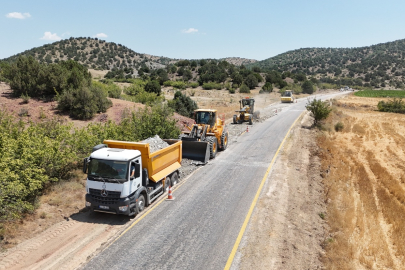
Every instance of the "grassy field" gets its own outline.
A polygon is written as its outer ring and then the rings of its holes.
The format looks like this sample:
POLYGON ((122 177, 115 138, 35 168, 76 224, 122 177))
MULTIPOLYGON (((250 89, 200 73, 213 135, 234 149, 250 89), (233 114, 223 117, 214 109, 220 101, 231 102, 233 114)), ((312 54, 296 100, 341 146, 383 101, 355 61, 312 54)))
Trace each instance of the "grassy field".
POLYGON ((362 90, 364 91, 359 91, 354 93, 355 96, 364 97, 376 97, 380 98, 383 97, 400 98, 404 98, 405 96, 405 91, 401 90, 362 90))

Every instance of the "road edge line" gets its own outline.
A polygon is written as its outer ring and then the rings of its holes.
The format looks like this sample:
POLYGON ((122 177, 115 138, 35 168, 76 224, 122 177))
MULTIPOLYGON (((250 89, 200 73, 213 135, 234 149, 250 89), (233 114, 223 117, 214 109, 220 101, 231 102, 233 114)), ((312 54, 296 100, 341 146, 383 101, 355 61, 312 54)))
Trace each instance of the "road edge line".
POLYGON ((296 123, 301 117, 305 111, 303 111, 297 118, 290 127, 282 141, 273 158, 269 165, 269 166, 263 178, 254 198, 250 207, 247 215, 233 247, 231 253, 228 258, 227 262, 224 268, 224 270, 229 270, 232 265, 235 256, 238 249, 243 236, 249 222, 254 209, 259 197, 265 182, 266 182, 268 176, 274 164, 279 152, 284 144, 284 143, 289 135, 291 130, 295 125, 296 123))

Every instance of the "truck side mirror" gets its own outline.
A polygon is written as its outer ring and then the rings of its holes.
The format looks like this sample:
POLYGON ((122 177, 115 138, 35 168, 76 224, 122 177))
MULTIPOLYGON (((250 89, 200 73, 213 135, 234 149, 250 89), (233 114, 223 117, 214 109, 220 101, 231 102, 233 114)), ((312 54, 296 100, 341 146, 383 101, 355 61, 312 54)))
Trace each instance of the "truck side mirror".
POLYGON ((87 172, 87 170, 88 158, 84 158, 83 163, 83 173, 86 174, 87 172))
POLYGON ((134 174, 135 178, 137 178, 141 176, 141 172, 140 165, 139 163, 135 163, 135 176, 134 174))

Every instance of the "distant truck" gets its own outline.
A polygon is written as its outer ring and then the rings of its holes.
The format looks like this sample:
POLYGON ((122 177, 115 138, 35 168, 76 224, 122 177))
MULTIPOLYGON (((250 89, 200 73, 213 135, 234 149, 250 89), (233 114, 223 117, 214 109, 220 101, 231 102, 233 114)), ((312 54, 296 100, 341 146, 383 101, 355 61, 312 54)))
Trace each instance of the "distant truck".
POLYGON ((284 103, 293 103, 294 101, 294 97, 292 91, 293 90, 286 90, 281 98, 281 102, 284 103))
POLYGON ((174 185, 178 182, 182 156, 182 141, 168 142, 170 145, 153 153, 150 152, 150 147, 148 143, 130 142, 122 141, 106 140, 102 144, 94 147, 90 157, 84 159, 83 172, 88 174, 86 184, 86 194, 85 199, 87 207, 94 211, 133 216, 142 211, 147 206, 169 189, 169 186, 174 185))

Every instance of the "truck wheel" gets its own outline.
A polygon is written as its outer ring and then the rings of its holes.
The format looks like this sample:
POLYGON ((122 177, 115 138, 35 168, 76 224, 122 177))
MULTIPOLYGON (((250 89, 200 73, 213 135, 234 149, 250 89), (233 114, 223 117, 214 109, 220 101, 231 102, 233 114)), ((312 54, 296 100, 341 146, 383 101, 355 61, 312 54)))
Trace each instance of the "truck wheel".
POLYGON ((169 188, 171 185, 170 178, 168 177, 166 177, 164 185, 164 192, 168 192, 169 188))
POLYGON ((143 211, 145 207, 145 198, 143 194, 142 194, 138 197, 136 205, 138 212, 139 213, 143 211))
POLYGON ((174 172, 171 177, 171 182, 172 186, 175 186, 178 182, 178 176, 177 172, 174 172))
POLYGON ((237 124, 237 117, 235 114, 233 117, 233 124, 237 124))
POLYGON ((222 133, 221 140, 221 147, 222 145, 221 150, 223 151, 227 148, 228 142, 228 133, 229 132, 225 131, 222 133))
POLYGON ((218 147, 217 138, 214 136, 209 136, 207 139, 208 143, 209 141, 210 155, 210 159, 216 158, 215 157, 217 152, 218 147))

